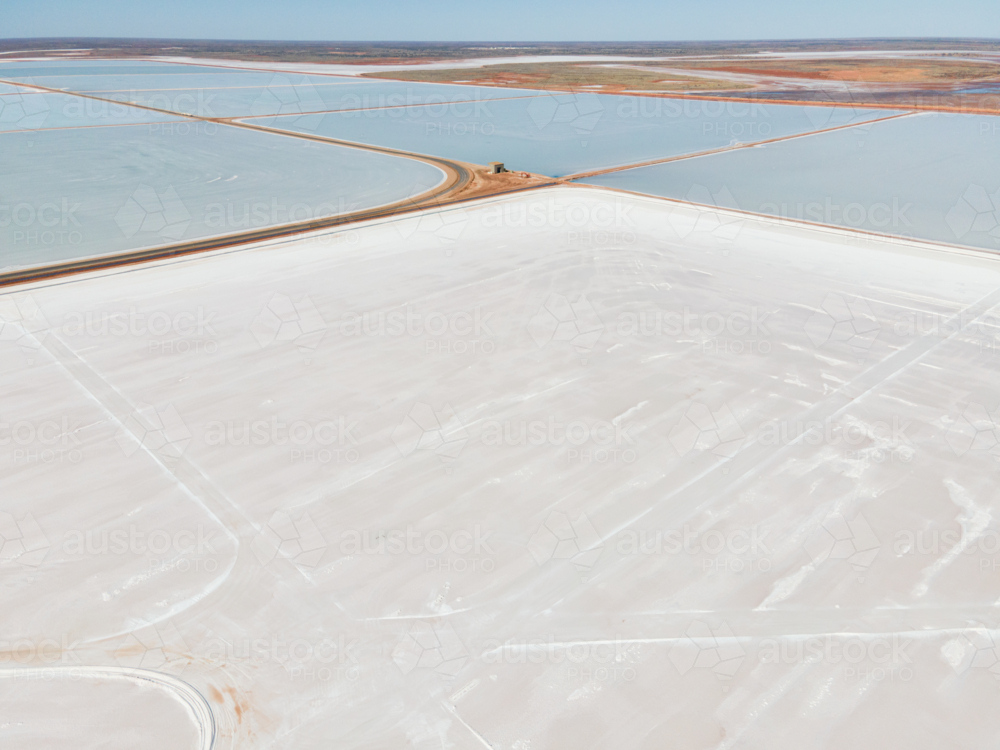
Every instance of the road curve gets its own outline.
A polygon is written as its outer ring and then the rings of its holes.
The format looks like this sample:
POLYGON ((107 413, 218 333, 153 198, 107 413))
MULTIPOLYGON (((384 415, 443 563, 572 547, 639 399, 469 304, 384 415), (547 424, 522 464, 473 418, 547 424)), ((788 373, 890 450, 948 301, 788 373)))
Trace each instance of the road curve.
MULTIPOLYGON (((462 190, 472 180, 471 167, 452 160, 334 139, 323 136, 282 130, 226 118, 204 118, 144 105, 129 104, 134 107, 188 119, 367 151, 423 162, 441 169, 446 178, 433 189, 405 200, 362 211, 183 242, 103 256, 80 259, 0 273, 0 287, 50 279, 97 270, 152 261, 224 248, 256 241, 276 239, 303 233, 442 205, 442 198, 462 190)), ((35 84, 8 83, 50 93, 65 94, 117 104, 121 102, 93 95, 72 93, 35 84)))
MULTIPOLYGON (((212 750, 215 744, 217 733, 214 715, 207 701, 198 690, 184 681, 170 675, 146 669, 122 667, 47 667, 43 668, 46 673, 62 674, 71 677, 96 677, 143 680, 165 689, 175 695, 192 711, 199 730, 199 750, 212 750)), ((26 669, 0 669, 0 678, 17 678, 24 673, 38 672, 38 668, 26 669)))

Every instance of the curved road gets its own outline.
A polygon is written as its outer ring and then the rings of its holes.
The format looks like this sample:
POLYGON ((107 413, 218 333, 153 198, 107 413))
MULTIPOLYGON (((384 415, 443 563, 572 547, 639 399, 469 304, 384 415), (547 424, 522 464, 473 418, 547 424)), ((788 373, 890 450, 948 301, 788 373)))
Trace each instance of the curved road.
MULTIPOLYGON (((212 750, 216 740, 216 727, 214 715, 207 701, 197 689, 182 680, 166 674, 145 669, 120 667, 43 667, 45 671, 72 677, 96 677, 143 680, 164 689, 182 701, 192 712, 199 731, 198 750, 212 750)), ((37 672, 38 668, 30 669, 0 669, 0 678, 17 678, 22 672, 37 672)))
MULTIPOLYGON (((317 135, 298 133, 242 122, 236 122, 229 118, 205 118, 143 105, 129 104, 133 107, 184 118, 363 150, 425 162, 445 172, 445 180, 433 189, 413 198, 362 211, 160 246, 111 255, 69 261, 38 267, 21 269, 0 274, 0 287, 50 279, 70 275, 219 249, 257 241, 275 239, 307 232, 448 204, 442 198, 462 190, 472 179, 471 169, 464 164, 446 159, 339 140, 317 135)), ((104 102, 122 103, 97 96, 64 91, 34 84, 25 84, 0 79, 0 82, 49 93, 66 94, 104 102)))

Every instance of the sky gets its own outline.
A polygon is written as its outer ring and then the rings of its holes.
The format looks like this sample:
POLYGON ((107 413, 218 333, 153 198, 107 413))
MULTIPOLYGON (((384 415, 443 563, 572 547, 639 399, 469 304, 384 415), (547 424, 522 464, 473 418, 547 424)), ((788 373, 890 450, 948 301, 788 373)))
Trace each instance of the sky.
POLYGON ((163 38, 380 41, 564 41, 715 40, 943 36, 1000 38, 1000 14, 995 0, 843 0, 836 2, 793 0, 577 0, 229 0, 11 0, 0 15, 0 38, 88 36, 163 38))

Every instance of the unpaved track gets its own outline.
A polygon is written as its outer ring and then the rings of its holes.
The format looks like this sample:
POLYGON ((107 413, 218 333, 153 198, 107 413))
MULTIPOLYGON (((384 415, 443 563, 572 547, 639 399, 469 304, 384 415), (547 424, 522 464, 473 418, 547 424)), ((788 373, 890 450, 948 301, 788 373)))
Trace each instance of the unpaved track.
MULTIPOLYGON (((143 105, 129 104, 136 108, 172 115, 189 120, 208 122, 289 137, 330 144, 421 161, 437 167, 445 173, 445 180, 433 189, 417 196, 373 209, 272 227, 172 244, 100 257, 75 260, 0 274, 0 287, 54 278, 96 270, 145 262, 229 247, 250 242, 287 237, 305 232, 331 228, 345 224, 443 205, 445 197, 462 191, 473 179, 473 166, 450 160, 343 141, 316 135, 289 132, 249 123, 236 122, 228 118, 205 118, 143 105)), ((69 92, 34 84, 15 84, 43 92, 65 94, 69 92)), ((88 94, 70 94, 79 97, 118 104, 122 102, 88 94)))
MULTIPOLYGON (((571 181, 617 171, 701 156, 717 152, 806 136, 914 114, 913 108, 907 107, 909 111, 861 123, 852 123, 750 144, 741 144, 711 151, 688 154, 581 173, 558 179, 535 175, 520 179, 510 173, 508 179, 491 180, 484 178, 482 166, 441 158, 310 134, 283 130, 238 120, 243 118, 209 118, 138 104, 128 103, 133 107, 194 121, 207 122, 422 161, 444 170, 445 180, 433 189, 409 199, 362 211, 160 246, 99 257, 81 259, 32 268, 21 269, 0 274, 0 288, 94 271, 228 248, 247 243, 278 239, 373 219, 384 218, 431 208, 440 208, 478 198, 524 191, 558 184, 571 185, 571 181)), ((118 104, 123 102, 92 94, 80 94, 33 84, 26 84, 0 79, 0 82, 49 93, 65 94, 118 104)), ((713 98, 677 96, 672 98, 713 98)))

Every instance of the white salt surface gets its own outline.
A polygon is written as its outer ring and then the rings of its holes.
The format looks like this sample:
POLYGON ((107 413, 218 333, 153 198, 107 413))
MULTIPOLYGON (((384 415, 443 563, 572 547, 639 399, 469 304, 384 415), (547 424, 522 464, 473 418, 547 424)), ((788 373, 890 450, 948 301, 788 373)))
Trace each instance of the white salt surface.
POLYGON ((198 720, 205 718, 187 702, 191 690, 182 684, 174 688, 174 680, 163 680, 147 673, 128 674, 123 670, 90 670, 82 668, 49 669, 34 675, 16 675, 0 670, 0 726, 5 750, 132 750, 137 747, 152 750, 208 750, 212 737, 211 724, 201 725, 198 720))
MULTIPOLYGON (((2 300, 2 514, 5 672, 59 666, 146 668, 189 682, 212 706, 219 748, 875 748, 989 747, 997 735, 998 588, 996 327, 1000 268, 989 256, 862 240, 848 233, 775 223, 594 189, 565 187, 303 238, 19 289, 2 300), (102 532, 133 531, 137 541, 103 547, 102 532)), ((100 725, 83 725, 81 747, 99 746, 100 725)), ((86 695, 98 718, 103 695, 86 695)))

